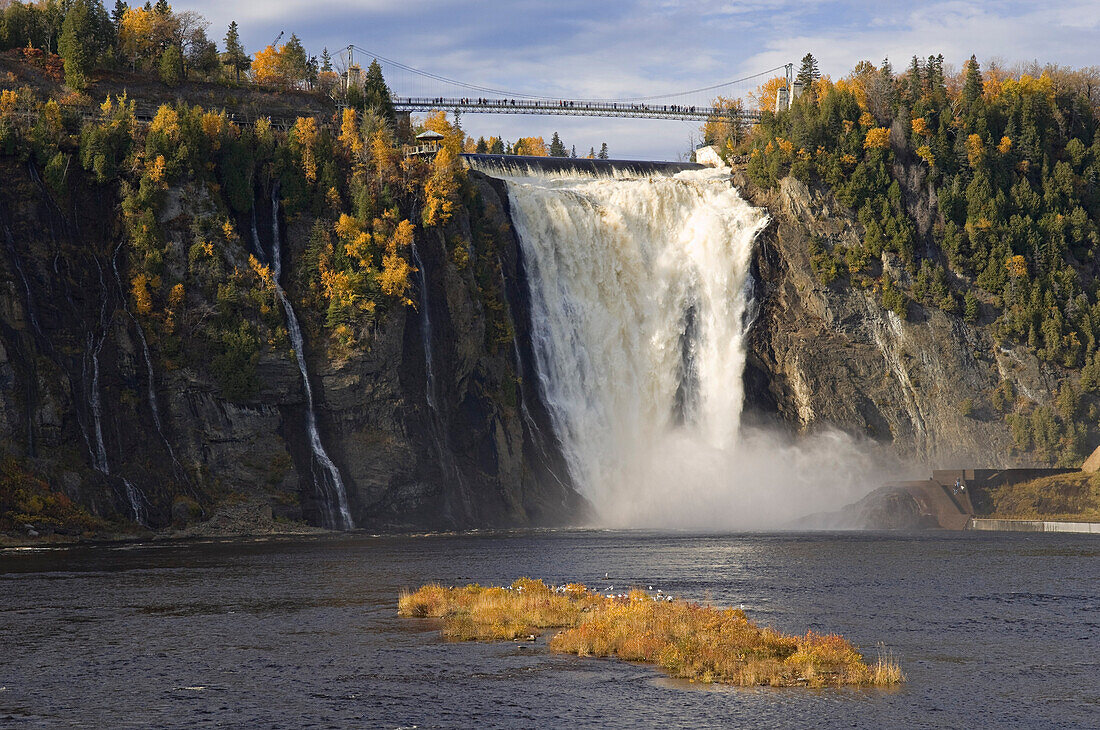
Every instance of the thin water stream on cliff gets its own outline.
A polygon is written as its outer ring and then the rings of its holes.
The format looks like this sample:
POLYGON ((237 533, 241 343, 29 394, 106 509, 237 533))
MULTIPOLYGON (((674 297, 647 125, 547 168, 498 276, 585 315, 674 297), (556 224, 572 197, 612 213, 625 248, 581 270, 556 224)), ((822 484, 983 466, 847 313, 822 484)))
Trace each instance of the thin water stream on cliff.
POLYGON ((272 213, 272 267, 275 292, 286 314, 288 331, 297 364, 301 374, 306 401, 306 424, 312 458, 313 476, 320 493, 326 513, 326 526, 338 529, 353 529, 354 523, 350 511, 347 493, 340 471, 325 450, 317 424, 312 387, 305 355, 305 345, 298 319, 289 299, 281 286, 282 258, 281 251, 279 213, 279 184, 273 186, 271 195, 272 213))
POLYGON ((1100 673, 1100 542, 1088 535, 965 533, 878 534, 859 533, 691 535, 650 532, 562 531, 373 538, 361 535, 297 540, 88 546, 30 551, 0 550, 0 725, 20 728, 409 727, 430 728, 603 727, 1095 728, 1100 695, 1095 679, 1100 673), (654 667, 548 653, 544 639, 534 643, 446 643, 431 622, 396 617, 398 593, 427 582, 501 584, 523 575, 606 586, 652 585, 692 600, 744 606, 751 619, 787 632, 839 632, 876 657, 880 641, 898 658, 909 680, 896 691, 704 687, 671 681, 654 667))

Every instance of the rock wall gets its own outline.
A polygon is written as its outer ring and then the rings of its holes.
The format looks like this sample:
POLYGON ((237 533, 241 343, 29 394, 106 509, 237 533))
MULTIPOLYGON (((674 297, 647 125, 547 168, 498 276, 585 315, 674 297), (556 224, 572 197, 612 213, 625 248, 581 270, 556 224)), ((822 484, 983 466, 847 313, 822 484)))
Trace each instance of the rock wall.
MULTIPOLYGON (((855 240, 862 234, 856 218, 824 190, 812 190, 795 178, 785 178, 775 191, 761 191, 735 170, 734 183, 752 203, 767 208, 774 219, 758 241, 755 266, 761 310, 752 331, 747 379, 750 410, 802 432, 832 426, 882 443, 907 462, 932 467, 1003 467, 1028 464, 1027 457, 1012 453, 1013 440, 1002 414, 994 406, 990 397, 1003 379, 1012 382, 1017 392, 1040 404, 1052 402, 1059 375, 1024 349, 998 345, 982 322, 973 325, 941 311, 910 303, 906 319, 882 307, 872 291, 822 284, 813 273, 808 247, 813 235, 825 241, 855 240)), ((899 281, 906 275, 898 263, 885 256, 881 266, 899 281)))
MULTIPOLYGON (((158 528, 203 519, 223 505, 251 501, 269 505, 273 518, 319 522, 320 509, 311 467, 302 382, 292 351, 277 343, 263 351, 255 368, 259 389, 248 398, 228 399, 208 370, 171 362, 153 348, 148 357, 140 321, 130 310, 118 201, 96 185, 72 186, 82 192, 59 206, 31 165, 3 160, 0 212, 4 238, 0 267, 0 438, 7 456, 21 459, 54 488, 100 517, 158 528)), ((450 254, 457 240, 467 242, 469 257, 496 256, 507 301, 497 303, 522 335, 526 317, 522 265, 503 202, 489 180, 471 172, 477 204, 462 209, 447 229, 416 231, 428 289, 436 409, 429 408, 422 317, 417 307, 394 307, 378 321, 367 346, 350 354, 336 351, 318 334, 317 314, 304 313, 307 354, 322 439, 345 479, 356 525, 376 529, 439 528, 559 524, 575 518, 585 507, 565 477, 555 443, 538 428, 546 420, 536 389, 522 379, 523 346, 487 347, 487 304, 470 265, 461 269, 450 254), (472 217, 499 233, 494 251, 480 251, 470 233, 472 217)), ((186 254, 192 211, 204 205, 200 192, 173 189, 159 217, 170 247, 186 254)), ((285 223, 284 254, 288 269, 308 244, 309 220, 285 223)), ((247 267, 247 250, 235 253, 247 267)))

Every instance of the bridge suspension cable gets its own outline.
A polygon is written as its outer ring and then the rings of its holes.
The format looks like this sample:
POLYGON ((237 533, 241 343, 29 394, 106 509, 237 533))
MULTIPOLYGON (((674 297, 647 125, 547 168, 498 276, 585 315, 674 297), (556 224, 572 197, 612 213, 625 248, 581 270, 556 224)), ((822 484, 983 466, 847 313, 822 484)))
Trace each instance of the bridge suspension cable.
MULTIPOLYGON (((785 69, 790 66, 779 66, 725 82, 687 90, 618 98, 598 97, 573 97, 525 92, 460 81, 446 76, 414 67, 351 43, 341 53, 342 61, 350 68, 355 54, 379 61, 398 110, 420 112, 435 109, 453 109, 457 112, 585 116, 660 118, 699 121, 715 115, 733 115, 751 123, 760 116, 754 110, 719 108, 714 101, 720 90, 733 90, 737 86, 785 69)), ((743 87, 741 94, 730 94, 734 98, 744 97, 749 90, 743 87)))

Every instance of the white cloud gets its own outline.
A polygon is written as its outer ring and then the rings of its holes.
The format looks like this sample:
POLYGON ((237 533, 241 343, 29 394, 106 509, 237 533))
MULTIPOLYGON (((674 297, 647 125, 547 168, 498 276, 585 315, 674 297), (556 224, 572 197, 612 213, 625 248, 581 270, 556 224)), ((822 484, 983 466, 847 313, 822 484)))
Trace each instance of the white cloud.
MULTIPOLYGON (((212 20, 212 36, 236 18, 249 51, 266 45, 281 30, 297 33, 311 53, 357 44, 415 67, 484 86, 575 98, 637 96, 701 87, 798 60, 809 50, 819 57, 823 71, 837 77, 845 74, 857 60, 890 58, 901 69, 911 56, 939 53, 958 65, 973 52, 981 59, 999 56, 1009 63, 1037 59, 1069 65, 1093 65, 1100 26, 1100 2, 1075 0, 1042 4, 1004 0, 946 0, 924 4, 859 0, 628 0, 600 3, 589 0, 521 0, 462 3, 451 0, 339 0, 322 4, 310 0, 234 3, 200 0, 188 4, 212 20)), ((586 149, 606 139, 615 154, 673 159, 687 147, 687 137, 698 125, 640 120, 571 120, 553 117, 489 117, 469 115, 463 121, 470 130, 498 130, 511 139, 527 133, 549 137, 554 128, 586 149)), ((398 86, 406 81, 392 71, 386 77, 398 86)), ((742 84, 737 93, 749 91, 754 84, 742 84)))

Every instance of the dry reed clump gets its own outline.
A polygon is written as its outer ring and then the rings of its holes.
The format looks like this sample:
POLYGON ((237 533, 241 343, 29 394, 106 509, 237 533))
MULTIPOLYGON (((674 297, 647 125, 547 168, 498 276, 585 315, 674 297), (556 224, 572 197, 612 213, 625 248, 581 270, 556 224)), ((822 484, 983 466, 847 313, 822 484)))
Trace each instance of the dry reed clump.
POLYGON ((655 597, 637 589, 621 597, 606 597, 573 583, 551 589, 540 580, 521 578, 507 588, 472 585, 450 589, 434 584, 400 596, 399 615, 443 619, 443 635, 454 640, 508 640, 536 634, 547 628, 565 629, 550 639, 550 650, 582 656, 611 657, 659 665, 674 677, 747 686, 889 686, 905 681, 898 664, 893 658, 881 657, 870 667, 855 648, 839 635, 821 635, 810 631, 804 636, 785 635, 750 622, 744 612, 655 597))

